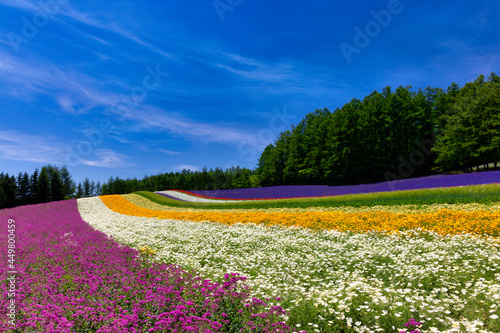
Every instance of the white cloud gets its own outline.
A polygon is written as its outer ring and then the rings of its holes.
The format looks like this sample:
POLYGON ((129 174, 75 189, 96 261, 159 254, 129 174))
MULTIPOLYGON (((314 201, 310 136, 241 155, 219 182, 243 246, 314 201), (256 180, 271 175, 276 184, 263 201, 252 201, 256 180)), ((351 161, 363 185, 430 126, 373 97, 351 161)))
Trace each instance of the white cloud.
POLYGON ((493 70, 498 69, 500 61, 500 48, 498 45, 490 49, 484 48, 479 48, 466 41, 454 39, 450 39, 438 45, 445 51, 436 55, 433 60, 429 63, 428 70, 439 74, 447 80, 449 84, 455 82, 461 85, 473 81, 482 73, 487 78, 493 70), (462 78, 463 82, 459 82, 458 78, 462 78))
MULTIPOLYGON (((55 19, 62 21, 64 16, 68 17, 76 21, 98 29, 106 30, 144 47, 157 54, 170 59, 176 59, 173 55, 146 41, 139 37, 134 33, 121 26, 116 23, 116 18, 110 16, 110 14, 102 11, 98 12, 83 12, 76 9, 69 4, 63 4, 61 5, 57 5, 57 9, 50 8, 55 19)), ((20 0, 0 0, 0 5, 2 5, 32 12, 39 12, 44 10, 40 6, 35 4, 34 1, 20 0)), ((101 42, 106 43, 108 42, 101 39, 101 42)), ((65 21, 63 23, 70 24, 69 22, 65 21)))
POLYGON ((216 66, 223 68, 236 75, 244 78, 253 80, 278 83, 276 82, 282 82, 293 78, 294 74, 292 66, 286 63, 280 63, 266 64, 254 59, 247 58, 234 54, 221 52, 224 63, 218 63, 216 66))
POLYGON ((134 165, 127 161, 130 157, 107 149, 96 149, 89 154, 90 157, 95 157, 94 159, 90 158, 82 158, 77 155, 72 147, 64 144, 51 135, 47 136, 34 135, 26 134, 14 131, 0 131, 0 157, 7 160, 24 161, 38 163, 46 163, 50 164, 75 166, 80 165, 108 168, 122 168, 134 165))
POLYGON ((129 157, 125 155, 118 153, 108 149, 96 149, 95 154, 98 158, 93 160, 83 159, 78 162, 84 165, 97 167, 108 168, 121 168, 133 166, 134 164, 130 163, 126 161, 129 157))
MULTIPOLYGON (((88 112, 97 107, 104 107, 108 112, 119 119, 132 121, 136 130, 149 130, 153 129, 169 132, 183 138, 191 140, 202 140, 206 142, 217 142, 238 144, 242 142, 250 142, 256 140, 253 136, 246 134, 231 127, 226 127, 214 124, 200 123, 156 107, 141 103, 135 108, 118 108, 113 106, 112 101, 119 101, 118 94, 105 91, 106 86, 101 84, 98 80, 81 73, 75 72, 69 68, 59 68, 52 64, 47 62, 40 66, 35 66, 21 60, 0 52, 0 81, 9 82, 7 90, 2 93, 18 97, 20 96, 31 99, 38 95, 51 96, 63 111, 76 115, 88 112)), ((124 93, 131 93, 125 89, 124 93)))
POLYGON ((172 168, 172 171, 176 172, 177 171, 181 171, 185 169, 187 170, 196 171, 201 171, 201 169, 199 167, 191 165, 184 164, 180 164, 175 166, 172 168))
MULTIPOLYGON (((116 18, 111 17, 103 12, 82 12, 77 10, 69 5, 65 5, 61 9, 62 14, 74 20, 92 27, 104 30, 109 31, 130 41, 142 46, 155 53, 169 59, 176 59, 176 57, 162 49, 146 41, 139 37, 135 33, 116 23, 117 22, 116 18)), ((108 43, 102 39, 101 42, 108 43)))
POLYGON ((15 8, 23 10, 33 11, 37 11, 41 9, 40 8, 31 2, 26 0, 0 0, 0 4, 6 6, 15 8))
POLYGON ((180 152, 170 151, 162 149, 158 149, 159 152, 169 155, 184 155, 184 154, 180 152))
POLYGON ((52 136, 42 136, 25 134, 13 131, 0 131, 0 154, 4 159, 40 163, 45 163, 64 164, 65 154, 63 147, 55 140, 57 139, 52 136))
POLYGON ((38 62, 30 63, 26 60, 10 56, 8 53, 0 52, 0 57, 2 60, 0 67, 0 82, 8 82, 7 88, 1 91, 0 94, 4 94, 19 97, 25 97, 31 99, 36 96, 42 95, 47 96, 52 96, 61 108, 62 110, 72 113, 84 113, 99 105, 105 104, 109 104, 110 94, 104 93, 98 89, 99 83, 97 79, 88 76, 74 71, 70 68, 62 68, 49 62, 44 62, 43 65, 38 62))
POLYGON ((115 108, 110 108, 110 111, 122 119, 133 121, 137 126, 137 131, 154 130, 167 131, 180 137, 191 140, 201 140, 208 143, 213 142, 239 144, 243 142, 252 142, 255 140, 254 136, 234 129, 234 128, 211 124, 197 122, 166 111, 157 107, 145 105, 141 105, 134 109, 130 108, 124 109, 115 108))

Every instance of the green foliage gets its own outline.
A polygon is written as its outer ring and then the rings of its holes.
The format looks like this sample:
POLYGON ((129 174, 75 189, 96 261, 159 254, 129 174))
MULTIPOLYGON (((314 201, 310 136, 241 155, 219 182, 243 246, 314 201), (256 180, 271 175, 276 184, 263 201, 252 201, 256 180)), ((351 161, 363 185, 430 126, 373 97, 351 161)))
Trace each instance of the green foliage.
POLYGON ((5 205, 7 201, 7 197, 4 192, 2 186, 0 186, 0 209, 3 208, 5 208, 5 205))
POLYGON ((119 194, 124 194, 139 191, 154 191, 174 189, 185 190, 193 190, 214 191, 226 189, 256 187, 260 185, 260 180, 254 171, 246 168, 241 168, 237 166, 229 168, 224 171, 220 168, 212 169, 209 170, 205 167, 200 171, 193 172, 189 170, 183 170, 180 172, 160 174, 159 175, 147 176, 140 180, 136 178, 130 179, 110 178, 107 182, 102 185, 100 195, 119 194))
POLYGON ((434 150, 438 153, 436 162, 444 166, 455 166, 460 165, 471 171, 473 165, 485 164, 498 161, 500 157, 500 84, 497 76, 493 72, 487 82, 482 74, 473 82, 467 84, 454 95, 454 102, 447 117, 442 120, 442 135, 439 136, 434 150))
POLYGON ((83 198, 84 196, 83 188, 81 182, 80 182, 77 187, 76 192, 76 198, 83 198))
MULTIPOLYGON (((26 172, 19 172, 16 178, 7 174, 0 173, 0 209, 24 205, 74 198, 76 187, 66 166, 60 168, 53 165, 47 165, 42 168, 42 173, 37 168, 31 175, 26 172)), ((96 188, 94 192, 99 193, 101 190, 96 188)))
POLYGON ((448 170, 463 166, 471 170, 471 166, 498 161, 500 156, 500 79, 493 72, 487 82, 483 76, 461 89, 454 83, 445 91, 439 88, 428 87, 424 90, 412 91, 410 87, 399 87, 393 92, 389 86, 380 93, 375 91, 362 100, 354 99, 331 113, 327 108, 307 114, 297 126, 280 134, 275 142, 267 146, 260 157, 256 171, 262 186, 286 185, 323 184, 333 185, 366 183, 380 181, 390 175, 395 179, 427 175, 440 168, 448 170))
POLYGON ((61 179, 62 179, 64 186, 64 194, 66 198, 73 198, 76 188, 76 186, 73 180, 69 171, 66 166, 63 166, 60 170, 61 179))
POLYGON ((56 169, 52 171, 50 186, 50 197, 51 201, 56 201, 63 200, 65 195, 65 191, 64 184, 59 171, 56 169))
POLYGON ((0 186, 2 189, 4 200, 3 198, 4 203, 0 207, 4 208, 8 208, 16 206, 18 202, 17 195, 18 197, 18 190, 16 182, 16 178, 12 175, 6 174, 0 173, 0 186))
POLYGON ((30 190, 30 178, 27 172, 23 173, 19 172, 17 179, 18 197, 19 203, 20 205, 24 205, 29 203, 31 193, 30 190))
POLYGON ((37 181, 36 192, 35 192, 37 200, 40 203, 45 203, 50 201, 50 181, 47 170, 48 169, 47 167, 43 167, 41 171, 37 181))
POLYGON ((83 193, 84 197, 90 197, 91 195, 91 183, 89 179, 90 178, 85 178, 84 182, 83 183, 83 193))
POLYGON ((35 169, 34 173, 30 176, 30 198, 29 202, 30 204, 37 203, 37 198, 36 196, 38 179, 39 173, 38 169, 35 169))

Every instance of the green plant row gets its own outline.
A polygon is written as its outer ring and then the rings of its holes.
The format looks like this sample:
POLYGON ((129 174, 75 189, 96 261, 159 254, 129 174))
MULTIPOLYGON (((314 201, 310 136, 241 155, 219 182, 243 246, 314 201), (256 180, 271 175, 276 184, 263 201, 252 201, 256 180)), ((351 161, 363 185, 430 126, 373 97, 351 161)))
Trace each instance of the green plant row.
POLYGON ((500 184, 491 184, 487 185, 480 185, 456 187, 427 189, 359 194, 326 197, 310 198, 302 198, 271 200, 265 200, 219 203, 184 202, 168 198, 152 192, 144 191, 134 192, 154 202, 165 206, 191 208, 223 210, 223 209, 282 208, 334 207, 343 207, 347 206, 356 207, 366 206, 367 207, 380 205, 384 206, 395 205, 415 205, 477 203, 487 204, 500 202, 500 184))

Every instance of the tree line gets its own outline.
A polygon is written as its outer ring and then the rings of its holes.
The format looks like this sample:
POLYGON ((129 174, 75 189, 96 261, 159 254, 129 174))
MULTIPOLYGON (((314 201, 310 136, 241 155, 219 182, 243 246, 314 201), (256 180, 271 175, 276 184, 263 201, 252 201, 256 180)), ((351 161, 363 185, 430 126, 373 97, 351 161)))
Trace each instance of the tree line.
POLYGON ((174 189, 185 190, 204 190, 208 191, 217 190, 256 187, 260 186, 255 171, 237 166, 229 168, 224 171, 220 168, 211 169, 209 170, 205 167, 200 171, 193 171, 185 169, 180 172, 172 172, 149 176, 145 176, 142 180, 135 179, 130 179, 110 178, 107 183, 102 185, 102 195, 115 194, 121 194, 130 193, 136 191, 154 191, 174 189))
POLYGON ((36 170, 31 175, 26 172, 20 172, 17 176, 0 173, 0 209, 13 207, 21 205, 43 203, 60 200, 114 194, 124 194, 143 190, 154 191, 174 189, 187 190, 213 190, 255 187, 259 186, 255 171, 246 168, 234 167, 229 168, 224 171, 220 168, 207 170, 206 166, 200 171, 195 172, 185 169, 180 172, 173 172, 144 177, 143 179, 129 179, 111 178, 103 184, 86 179, 76 184, 66 166, 60 167, 48 165, 36 170))
POLYGON ((320 184, 330 185, 357 184, 426 175, 437 172, 459 169, 471 172, 473 166, 495 163, 500 160, 500 78, 492 72, 487 81, 483 75, 461 88, 453 82, 447 90, 429 87, 412 91, 411 86, 399 87, 394 91, 388 86, 381 92, 374 91, 362 100, 354 99, 331 113, 327 108, 307 114, 299 124, 281 133, 273 144, 268 145, 260 156, 256 171, 260 186, 320 184))
POLYGON ((90 181, 88 177, 82 182, 76 183, 72 180, 72 176, 66 166, 60 168, 52 165, 48 165, 41 168, 41 170, 37 169, 31 174, 19 172, 18 176, 0 173, 0 209, 5 208, 9 208, 22 205, 43 203, 67 199, 95 196, 101 194, 101 184, 90 181))

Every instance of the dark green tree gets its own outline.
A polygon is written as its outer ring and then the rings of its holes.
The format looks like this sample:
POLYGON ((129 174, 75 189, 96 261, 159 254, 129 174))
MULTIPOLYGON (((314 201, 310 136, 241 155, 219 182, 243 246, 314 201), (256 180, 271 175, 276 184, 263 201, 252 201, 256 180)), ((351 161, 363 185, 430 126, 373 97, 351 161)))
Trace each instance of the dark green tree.
POLYGON ((91 192, 90 196, 96 196, 96 185, 94 181, 92 180, 90 183, 90 194, 91 192))
POLYGON ((29 204, 30 198, 30 180, 29 176, 27 172, 21 173, 23 172, 19 172, 17 179, 18 194, 19 198, 19 203, 20 205, 24 205, 29 204))
POLYGON ((84 193, 83 187, 81 182, 79 182, 76 189, 76 198, 83 198, 85 196, 84 193))
POLYGON ((60 170, 61 179, 62 179, 64 186, 64 192, 65 198, 73 198, 75 194, 76 186, 68 169, 65 165, 60 170))
POLYGON ((34 172, 30 177, 30 196, 29 203, 31 204, 36 203, 38 202, 37 191, 39 172, 38 168, 36 168, 34 172))
POLYGON ((19 203, 18 198, 18 189, 15 176, 14 175, 10 176, 7 172, 3 177, 0 175, 3 191, 6 197, 6 201, 5 206, 9 208, 14 207, 19 203))
POLYGON ((98 181, 95 186, 95 190, 94 195, 96 196, 100 196, 102 191, 102 186, 100 182, 101 181, 98 181))
POLYGON ((38 204, 39 203, 45 203, 50 201, 50 195, 51 191, 50 186, 50 181, 46 167, 42 167, 40 174, 37 181, 36 192, 35 192, 38 204))
POLYGON ((445 119, 442 134, 438 136, 434 150, 437 154, 436 163, 446 167, 461 165, 468 171, 472 171, 473 166, 499 161, 499 140, 500 128, 499 113, 500 107, 498 78, 497 80, 493 72, 488 82, 482 74, 473 82, 467 84, 456 94, 450 113, 445 119))
POLYGON ((263 186, 271 186, 275 184, 275 180, 276 174, 274 158, 274 151, 275 147, 273 144, 269 144, 264 150, 260 157, 258 161, 257 173, 259 177, 259 183, 263 186))
MULTIPOLYGON (((300 143, 302 146, 299 151, 301 151, 304 157, 299 165, 298 176, 300 183, 305 184, 317 184, 324 183, 325 179, 325 172, 324 168, 329 155, 326 147, 326 143, 325 139, 327 131, 327 123, 330 112, 327 108, 321 110, 319 109, 312 113, 307 114, 297 128, 300 128, 301 134, 301 138, 300 143)), ((285 160, 284 156, 288 155, 289 145, 287 141, 289 135, 284 135, 284 148, 280 150, 278 144, 276 144, 276 151, 279 164, 275 166, 278 173, 284 168, 285 160)))
POLYGON ((65 189, 64 184, 62 178, 58 169, 54 169, 53 171, 52 169, 52 176, 50 182, 50 189, 51 193, 50 197, 51 201, 56 201, 63 200, 65 196, 65 189))
MULTIPOLYGON (((90 197, 92 193, 91 192, 91 183, 89 178, 85 178, 82 185, 83 185, 83 193, 84 197, 90 197)), ((120 194, 122 194, 121 192, 120 194)))
POLYGON ((7 198, 7 197, 4 192, 2 186, 0 186, 0 209, 6 208, 7 198))

